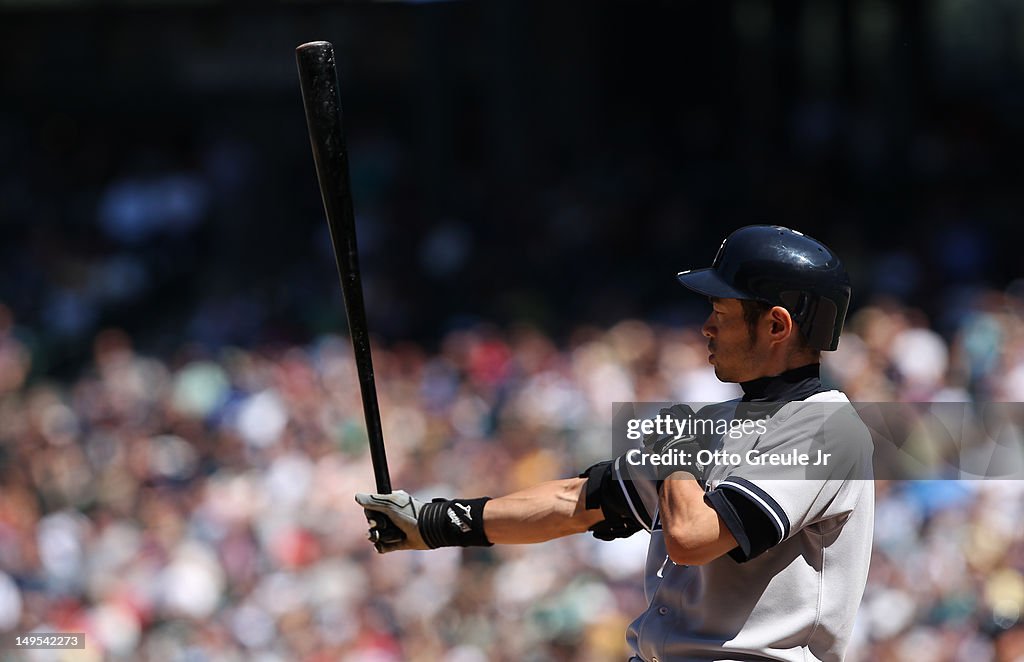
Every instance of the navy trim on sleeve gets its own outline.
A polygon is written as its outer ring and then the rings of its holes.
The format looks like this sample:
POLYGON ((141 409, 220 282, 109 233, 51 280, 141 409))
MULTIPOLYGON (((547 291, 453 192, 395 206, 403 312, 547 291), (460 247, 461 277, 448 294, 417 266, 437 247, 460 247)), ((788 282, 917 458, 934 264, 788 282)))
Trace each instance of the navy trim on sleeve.
POLYGON ((788 537, 790 532, 790 523, 787 515, 780 505, 765 491, 750 481, 738 476, 731 476, 719 484, 719 488, 728 488, 743 494, 770 518, 778 532, 778 538, 775 543, 780 542, 788 537))
POLYGON ((715 490, 705 495, 705 501, 715 510, 738 543, 738 547, 728 552, 738 563, 750 558, 751 544, 743 523, 733 505, 722 490, 715 490))
POLYGON ((704 498, 715 509, 737 541, 738 546, 729 552, 730 557, 740 564, 755 558, 780 542, 777 529, 772 517, 767 514, 756 502, 743 492, 733 489, 715 489, 704 498))

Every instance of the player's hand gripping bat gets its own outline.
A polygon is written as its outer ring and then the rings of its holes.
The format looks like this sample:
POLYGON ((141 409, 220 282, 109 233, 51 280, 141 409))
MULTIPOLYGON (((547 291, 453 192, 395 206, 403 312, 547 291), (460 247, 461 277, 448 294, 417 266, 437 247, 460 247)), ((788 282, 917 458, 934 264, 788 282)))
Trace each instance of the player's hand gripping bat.
MULTIPOLYGON (((332 240, 356 362, 377 492, 384 495, 392 492, 384 446, 359 269, 353 207, 337 74, 333 46, 325 40, 301 44, 295 51, 307 123, 320 189, 332 240)), ((403 532, 382 514, 368 512, 367 517, 371 524, 370 540, 375 543, 394 543, 405 539, 403 532)))

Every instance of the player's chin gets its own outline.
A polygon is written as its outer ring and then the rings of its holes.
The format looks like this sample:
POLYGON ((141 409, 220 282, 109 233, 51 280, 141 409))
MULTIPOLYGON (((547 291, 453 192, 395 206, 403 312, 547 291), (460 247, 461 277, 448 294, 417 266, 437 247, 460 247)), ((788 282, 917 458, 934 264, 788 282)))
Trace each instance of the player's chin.
POLYGON ((722 382, 736 382, 738 381, 730 370, 726 367, 724 367, 719 364, 712 362, 715 374, 717 379, 722 382))

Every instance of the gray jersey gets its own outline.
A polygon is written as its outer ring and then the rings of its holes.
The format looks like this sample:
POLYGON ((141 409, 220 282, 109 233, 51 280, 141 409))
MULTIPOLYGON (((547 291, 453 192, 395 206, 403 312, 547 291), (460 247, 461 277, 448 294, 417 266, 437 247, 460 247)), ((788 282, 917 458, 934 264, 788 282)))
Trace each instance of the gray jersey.
MULTIPOLYGON (((871 549, 874 501, 869 433, 844 394, 831 390, 780 406, 758 433, 721 437, 721 448, 745 458, 834 450, 840 457, 826 474, 815 474, 814 468, 785 468, 765 463, 716 464, 706 471, 707 503, 716 509, 740 546, 704 566, 678 566, 669 559, 656 513, 656 488, 623 462, 616 465, 620 478, 634 481, 653 520, 645 583, 649 608, 631 624, 626 635, 635 660, 674 662, 689 660, 842 660, 866 582, 871 549)), ((734 402, 716 406, 721 412, 740 403, 734 402)))

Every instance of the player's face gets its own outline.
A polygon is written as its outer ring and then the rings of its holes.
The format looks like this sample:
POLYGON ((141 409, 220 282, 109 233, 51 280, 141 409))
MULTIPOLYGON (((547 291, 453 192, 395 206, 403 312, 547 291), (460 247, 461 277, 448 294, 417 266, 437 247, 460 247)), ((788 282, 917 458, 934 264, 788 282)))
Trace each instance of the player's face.
POLYGON ((761 355, 756 337, 752 338, 744 314, 740 300, 711 298, 712 310, 702 328, 702 333, 708 339, 709 361, 714 367, 716 375, 722 382, 742 382, 760 377, 761 355))

